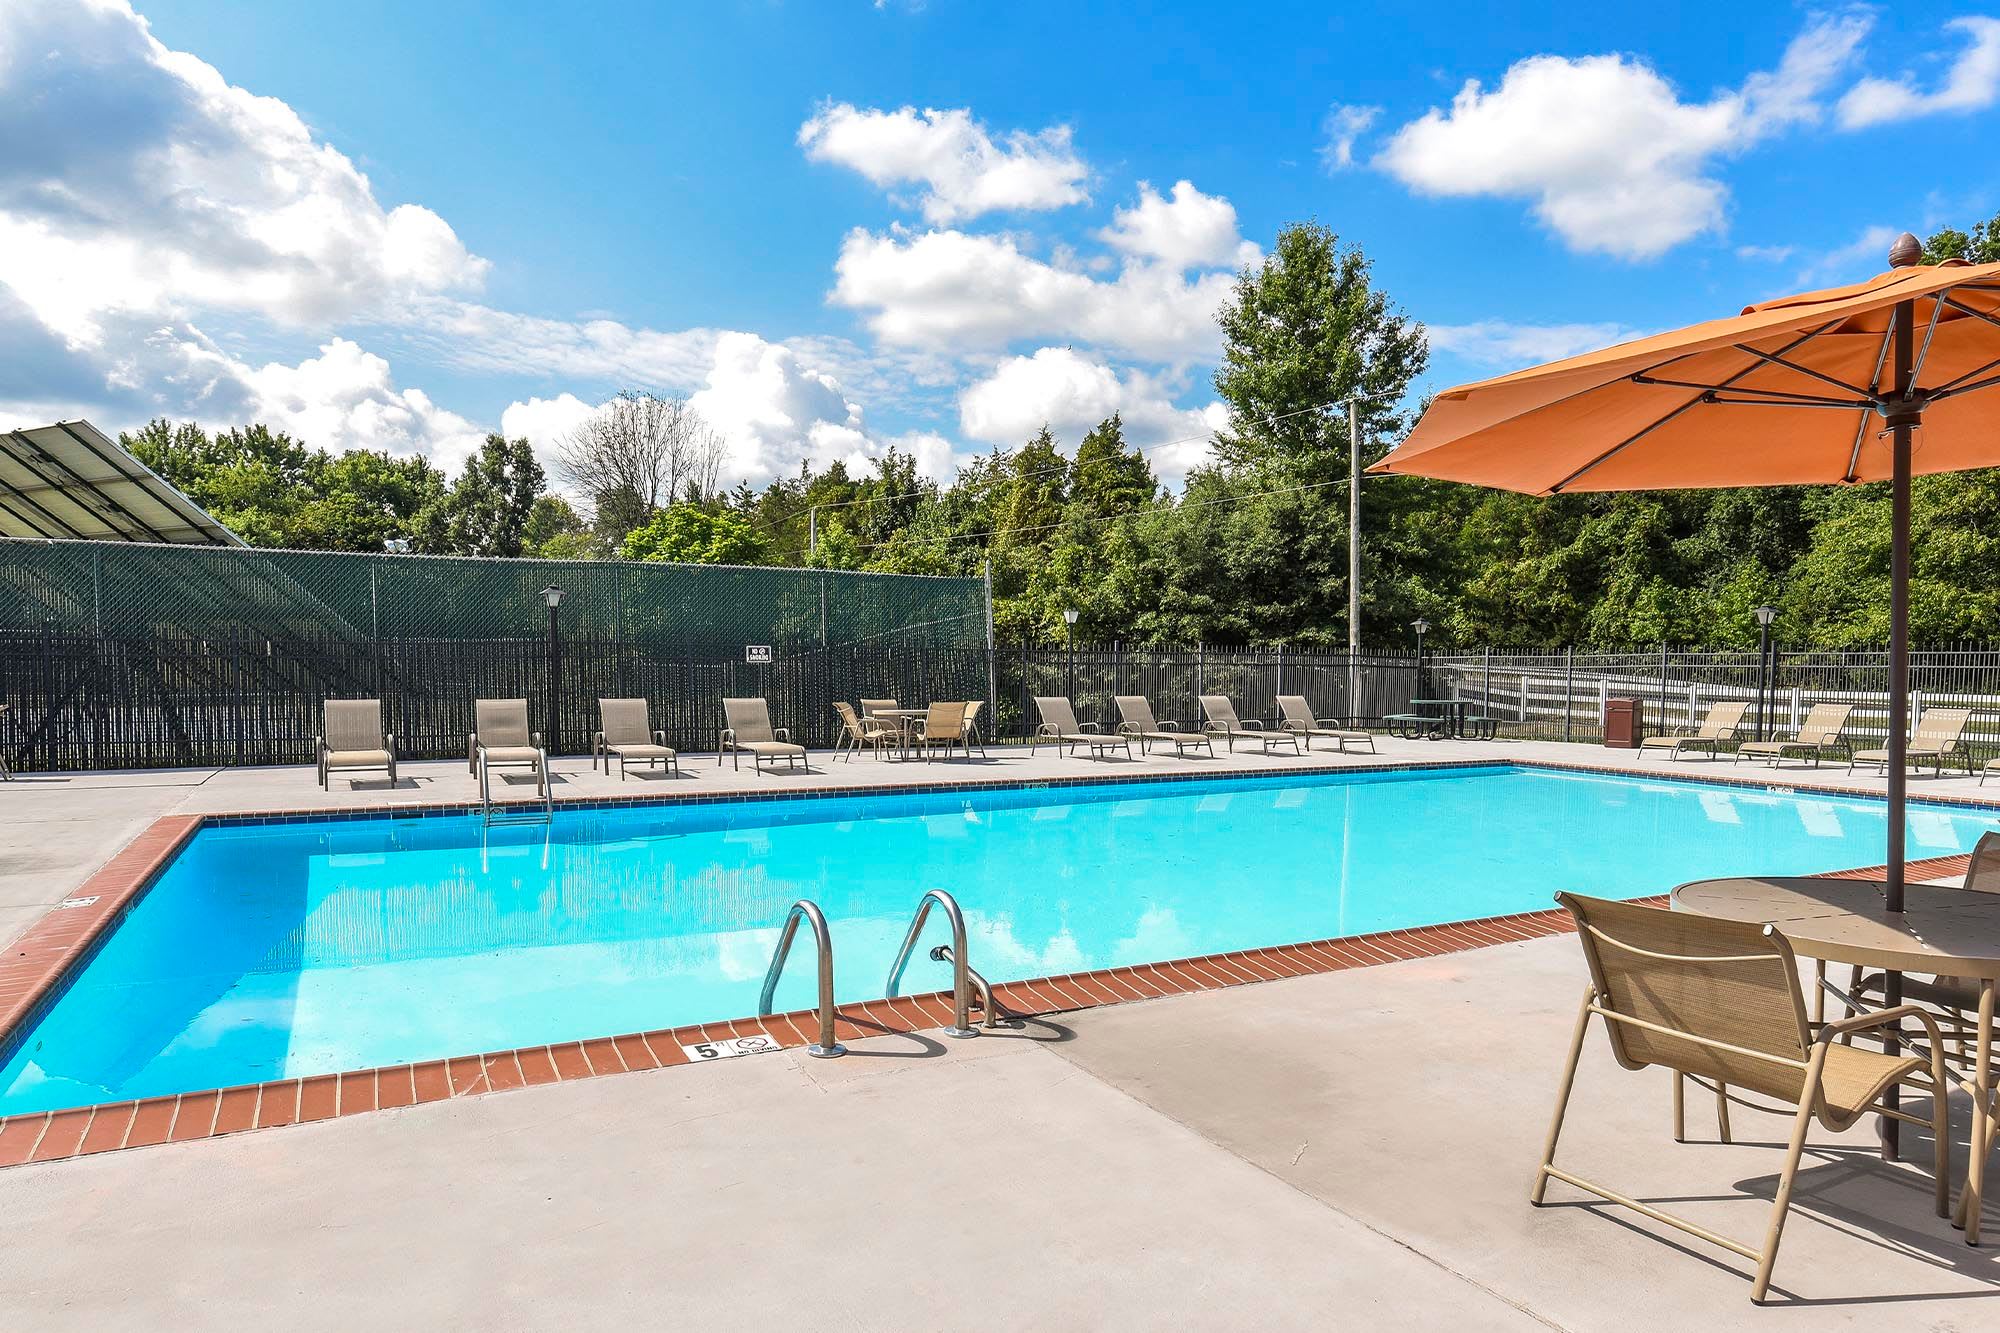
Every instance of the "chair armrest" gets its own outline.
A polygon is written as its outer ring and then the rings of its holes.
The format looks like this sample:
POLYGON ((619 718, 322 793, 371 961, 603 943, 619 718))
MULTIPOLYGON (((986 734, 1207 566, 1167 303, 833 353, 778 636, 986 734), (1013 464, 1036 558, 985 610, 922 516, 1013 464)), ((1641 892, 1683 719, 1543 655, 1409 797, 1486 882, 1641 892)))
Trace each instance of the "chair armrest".
POLYGON ((1129 722, 1121 721, 1118 725, 1117 730, 1117 734, 1121 735, 1134 736, 1140 734, 1140 730, 1136 725, 1129 722))
POLYGON ((1260 719, 1239 719, 1239 726, 1244 730, 1266 730, 1265 723, 1260 719))
POLYGON ((1829 1042, 1844 1034, 1889 1026, 1907 1019, 1915 1019, 1924 1030, 1934 1053, 1940 1049, 1941 1042, 1939 1030, 1935 1020, 1929 1012, 1914 1004, 1904 1004, 1890 1008, 1851 1016, 1845 1019, 1830 1021, 1820 1025, 1816 1040, 1822 1043, 1829 1042))
POLYGON ((327 747, 323 735, 317 734, 314 737, 314 744, 316 753, 323 754, 327 752, 327 747))
POLYGON ((777 727, 773 729, 773 736, 781 741, 789 741, 789 728, 783 727, 777 727))
POLYGON ((1155 719, 1161 730, 1171 732, 1183 730, 1182 724, 1174 720, 1159 721, 1155 719))
POLYGON ((1037 724, 1034 734, 1038 736, 1051 736, 1059 734, 1059 733, 1052 723, 1045 722, 1037 724))
POLYGON ((467 740, 467 754, 469 763, 476 760, 480 747, 477 732, 468 733, 467 740))
POLYGON ((1311 730, 1305 724, 1294 722, 1288 718, 1280 722, 1280 730, 1291 732, 1301 732, 1311 730))
POLYGON ((1212 719, 1204 721, 1201 729, 1204 733, 1221 734, 1228 734, 1228 727, 1224 724, 1219 723, 1212 719))
POLYGON ((1080 732, 1097 732, 1101 730, 1097 724, 1093 722, 1083 722, 1078 724, 1080 732))
POLYGON ((736 739, 736 731, 732 728, 723 728, 718 735, 721 741, 733 744, 736 739))
POLYGON ((389 732, 384 735, 385 748, 392 757, 396 754, 396 740, 395 733, 389 732))
POLYGON ((531 743, 533 747, 539 749, 543 747, 543 735, 538 731, 531 731, 531 743))
POLYGON ((666 748, 665 734, 664 729, 655 729, 652 734, 654 739, 655 744, 662 748, 666 748))
POLYGON ((600 730, 593 734, 592 753, 594 757, 604 754, 606 747, 606 737, 604 731, 600 730))

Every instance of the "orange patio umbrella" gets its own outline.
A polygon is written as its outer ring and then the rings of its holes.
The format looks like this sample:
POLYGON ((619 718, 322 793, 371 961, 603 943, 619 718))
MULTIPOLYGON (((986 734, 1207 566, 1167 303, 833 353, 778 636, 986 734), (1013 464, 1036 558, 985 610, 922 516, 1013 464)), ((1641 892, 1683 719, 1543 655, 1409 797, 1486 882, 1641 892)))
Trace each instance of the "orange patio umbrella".
POLYGON ((1906 232, 1889 250, 1890 270, 1866 282, 1759 303, 1737 315, 1448 390, 1436 396, 1409 437, 1369 471, 1447 479, 1535 494, 1880 481, 1892 482, 1891 634, 1889 672, 1887 907, 1903 908, 1908 684, 1908 571, 1910 475, 2000 465, 2000 392, 2000 345, 2000 264, 1919 264, 1921 246, 1906 232))

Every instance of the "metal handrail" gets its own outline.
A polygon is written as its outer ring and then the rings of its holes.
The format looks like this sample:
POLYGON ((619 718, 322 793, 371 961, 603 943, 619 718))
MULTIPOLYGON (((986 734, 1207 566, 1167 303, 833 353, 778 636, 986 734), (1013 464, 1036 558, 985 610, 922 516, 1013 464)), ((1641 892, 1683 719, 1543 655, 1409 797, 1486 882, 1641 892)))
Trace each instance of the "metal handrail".
POLYGON ((955 899, 943 889, 933 889, 926 892, 920 901, 905 939, 890 970, 884 994, 890 999, 896 996, 905 970, 933 904, 940 905, 944 910, 951 928, 950 954, 953 967, 953 1025, 944 1029, 946 1035, 957 1038, 975 1037, 978 1032, 969 1025, 969 1009, 971 989, 966 954, 966 932, 962 913, 955 899))
POLYGON ((815 937, 817 958, 819 1041, 807 1047, 808 1054, 821 1058, 833 1058, 845 1054, 846 1048, 835 1039, 835 1020, 833 962, 830 932, 823 913, 813 901, 802 899, 792 905, 785 919, 781 934, 763 984, 758 1011, 760 1017, 772 1015, 776 988, 801 918, 808 920, 815 937))
MULTIPOLYGON (((1021 1026, 1020 1022, 1004 1012, 994 997, 990 982, 979 972, 968 964, 965 969, 982 1007, 982 1020, 980 1026, 987 1029, 1021 1026)), ((940 944, 930 951, 930 957, 935 961, 955 962, 955 957, 949 945, 940 944)))

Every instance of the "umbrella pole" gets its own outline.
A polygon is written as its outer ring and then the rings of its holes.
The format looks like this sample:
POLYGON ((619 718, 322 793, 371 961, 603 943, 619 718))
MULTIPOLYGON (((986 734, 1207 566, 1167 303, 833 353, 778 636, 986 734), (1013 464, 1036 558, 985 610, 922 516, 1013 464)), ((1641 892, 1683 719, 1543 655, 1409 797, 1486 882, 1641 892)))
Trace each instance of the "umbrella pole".
MULTIPOLYGON (((1892 356, 1895 402, 1887 415, 1891 438, 1891 617, 1888 672, 1887 823, 1885 906, 1891 913, 1902 913, 1905 903, 1905 871, 1909 648, 1909 596, 1911 477, 1911 434, 1920 412, 1910 396, 1914 345, 1914 302, 1905 301, 1896 306, 1892 356)), ((1896 1158, 1900 1123, 1886 1115, 1879 1120, 1883 1157, 1896 1158)), ((1902 974, 1891 970, 1884 976, 1884 1006, 1893 1007, 1902 1001, 1902 974)), ((1885 1032, 1885 1050, 1896 1050, 1894 1029, 1885 1032)), ((1898 1099, 1895 1089, 1888 1091, 1883 1103, 1893 1109, 1898 1099)))

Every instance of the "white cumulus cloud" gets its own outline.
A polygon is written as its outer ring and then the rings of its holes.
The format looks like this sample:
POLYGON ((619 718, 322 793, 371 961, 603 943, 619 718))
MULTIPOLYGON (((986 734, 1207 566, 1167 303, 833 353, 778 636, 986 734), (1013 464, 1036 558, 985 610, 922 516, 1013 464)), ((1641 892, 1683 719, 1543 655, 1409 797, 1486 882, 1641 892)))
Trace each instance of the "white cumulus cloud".
POLYGON ((1174 406, 1167 384, 1138 370, 1121 369, 1068 348, 1044 347, 1027 356, 1014 356, 999 362, 988 376, 967 388, 959 398, 961 428, 968 438, 1008 447, 1019 445, 1046 424, 1071 452, 1084 433, 1115 413, 1120 415, 1128 443, 1146 450, 1157 475, 1169 485, 1178 485, 1188 469, 1209 459, 1212 434, 1226 424, 1226 412, 1218 402, 1193 410, 1174 406))
POLYGON ((1494 319, 1455 325, 1428 324, 1426 331, 1431 347, 1484 367, 1511 369, 1557 360, 1641 336, 1637 331, 1616 323, 1590 323, 1530 324, 1494 319))
POLYGON ((1689 102, 1650 65, 1626 55, 1534 56, 1514 64, 1493 89, 1468 80, 1446 109, 1435 108, 1395 132, 1374 163, 1422 194, 1449 197, 1483 196, 1531 199, 1534 213, 1573 249, 1631 259, 1651 258, 1697 235, 1721 228, 1729 192, 1714 171, 1716 160, 1786 126, 1818 118, 1821 95, 1851 61, 1871 22, 1864 14, 1842 14, 1815 20, 1790 44, 1778 70, 1753 75, 1740 89, 1689 102))
POLYGON ((1933 89, 1925 91, 1914 74, 1907 73, 1894 80, 1875 77, 1861 79, 1839 102, 1839 115, 1843 127, 1859 128, 1932 114, 1979 110, 2000 102, 2000 19, 1974 16, 1955 19, 1944 25, 1947 30, 1964 35, 1966 46, 1933 89))
POLYGON ((846 102, 825 106, 802 125, 796 137, 810 159, 849 167, 880 187, 923 186, 919 205, 926 220, 941 225, 994 211, 1054 209, 1087 201, 1088 167, 1073 150, 1069 126, 1056 125, 1034 133, 1015 130, 996 138, 966 109, 862 109, 846 102))
POLYGON ((1148 182, 1140 182, 1138 202, 1115 212, 1112 225, 1099 233, 1101 239, 1118 251, 1137 258, 1160 262, 1175 270, 1255 264, 1261 257, 1260 249, 1240 236, 1235 208, 1226 198, 1202 193, 1188 180, 1180 180, 1171 188, 1170 197, 1163 197, 1148 182))
POLYGON ((1323 143, 1319 153, 1322 166, 1330 172, 1345 169, 1353 165, 1355 143, 1378 119, 1382 109, 1378 106, 1333 104, 1322 121, 1323 143))

